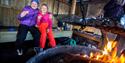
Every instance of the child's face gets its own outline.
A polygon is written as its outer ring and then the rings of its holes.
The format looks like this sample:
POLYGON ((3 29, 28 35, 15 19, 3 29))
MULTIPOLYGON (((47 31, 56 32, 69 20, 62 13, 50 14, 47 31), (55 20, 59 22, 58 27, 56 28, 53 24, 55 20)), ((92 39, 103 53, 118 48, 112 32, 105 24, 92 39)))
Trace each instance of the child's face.
POLYGON ((46 6, 44 5, 40 7, 42 8, 41 9, 42 13, 46 13, 48 10, 46 6))
POLYGON ((38 4, 35 2, 31 2, 31 6, 33 9, 37 9, 38 8, 38 4))

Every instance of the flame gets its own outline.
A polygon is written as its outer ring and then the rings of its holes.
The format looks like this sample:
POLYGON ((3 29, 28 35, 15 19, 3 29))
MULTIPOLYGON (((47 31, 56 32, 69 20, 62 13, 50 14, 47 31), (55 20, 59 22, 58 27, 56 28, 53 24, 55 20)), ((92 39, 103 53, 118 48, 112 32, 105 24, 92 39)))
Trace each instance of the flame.
POLYGON ((93 59, 94 55, 91 51, 90 56, 91 59, 92 57, 93 59))
POLYGON ((82 56, 88 58, 88 56, 86 55, 84 55, 82 56))
POLYGON ((119 59, 119 62, 121 63, 125 63, 125 56, 122 54, 119 59))
MULTIPOLYGON (((102 53, 95 53, 91 52, 89 56, 90 59, 100 60, 105 62, 106 63, 125 63, 125 52, 123 55, 122 53, 120 57, 117 56, 117 42, 116 41, 112 42, 114 41, 109 41, 105 46, 103 51, 102 49, 102 53)), ((86 57, 86 55, 82 56, 85 57, 86 57)))

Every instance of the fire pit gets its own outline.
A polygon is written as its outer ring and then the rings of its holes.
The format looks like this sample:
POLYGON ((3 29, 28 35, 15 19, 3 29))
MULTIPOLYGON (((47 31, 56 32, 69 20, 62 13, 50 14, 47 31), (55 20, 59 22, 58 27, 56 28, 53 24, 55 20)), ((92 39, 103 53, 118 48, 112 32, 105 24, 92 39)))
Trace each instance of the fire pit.
POLYGON ((89 55, 92 51, 94 53, 99 52, 99 53, 102 51, 95 49, 89 48, 82 46, 58 46, 60 47, 53 48, 46 50, 45 51, 40 53, 34 57, 32 58, 28 61, 26 62, 29 63, 84 63, 82 62, 87 63, 104 63, 104 62, 92 59, 89 58, 89 55))
POLYGON ((40 53, 28 61, 27 63, 125 63, 125 50, 122 51, 120 56, 117 55, 117 42, 110 41, 106 44, 108 45, 105 45, 104 50, 102 50, 94 49, 82 46, 62 46, 50 49, 47 50, 40 53))

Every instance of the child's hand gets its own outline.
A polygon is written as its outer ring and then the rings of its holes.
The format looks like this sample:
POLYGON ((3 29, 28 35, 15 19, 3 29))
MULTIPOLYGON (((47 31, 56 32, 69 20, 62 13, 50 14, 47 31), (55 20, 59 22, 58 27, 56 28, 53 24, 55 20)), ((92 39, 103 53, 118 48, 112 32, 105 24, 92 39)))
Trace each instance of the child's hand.
POLYGON ((40 14, 37 18, 37 22, 41 22, 40 21, 42 17, 40 14))
POLYGON ((52 15, 51 13, 49 17, 51 20, 53 16, 52 15))
POLYGON ((24 11, 21 13, 21 17, 23 17, 27 15, 28 13, 29 15, 29 11, 24 11))
POLYGON ((47 34, 49 31, 49 29, 47 29, 47 34))
POLYGON ((38 19, 39 21, 42 17, 40 14, 38 17, 38 19))
POLYGON ((38 25, 35 25, 35 27, 38 27, 38 25))
POLYGON ((29 14, 29 11, 25 11, 26 14, 29 14))

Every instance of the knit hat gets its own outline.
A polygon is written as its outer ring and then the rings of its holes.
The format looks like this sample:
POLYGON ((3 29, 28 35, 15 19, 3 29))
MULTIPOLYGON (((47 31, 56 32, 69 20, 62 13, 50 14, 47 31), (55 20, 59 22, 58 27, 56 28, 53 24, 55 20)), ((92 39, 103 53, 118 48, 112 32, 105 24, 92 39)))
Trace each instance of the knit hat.
POLYGON ((31 2, 37 2, 35 3, 39 4, 39 0, 31 0, 31 2))

